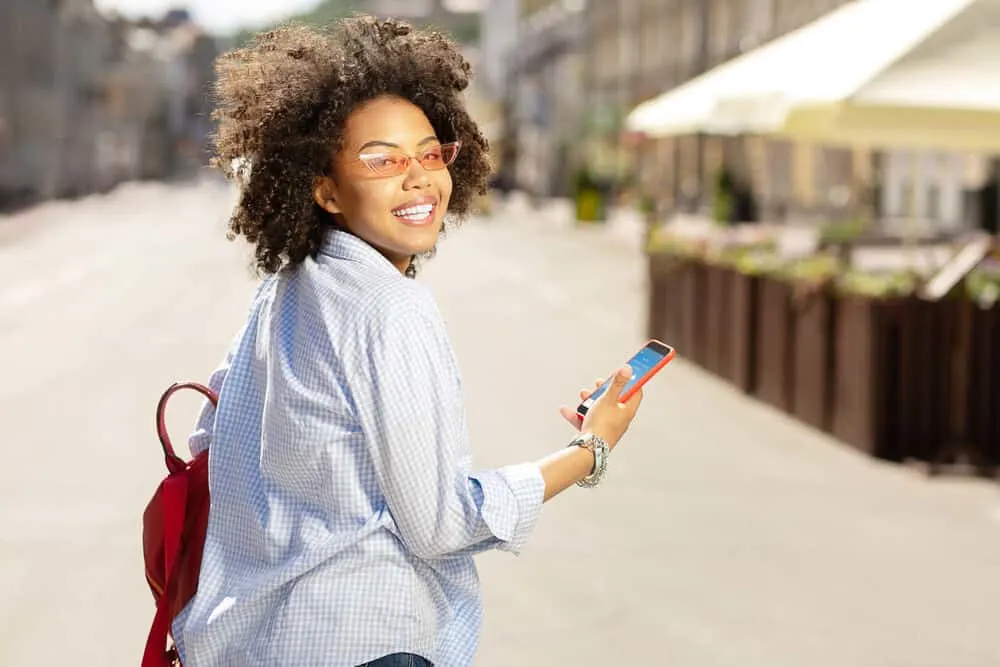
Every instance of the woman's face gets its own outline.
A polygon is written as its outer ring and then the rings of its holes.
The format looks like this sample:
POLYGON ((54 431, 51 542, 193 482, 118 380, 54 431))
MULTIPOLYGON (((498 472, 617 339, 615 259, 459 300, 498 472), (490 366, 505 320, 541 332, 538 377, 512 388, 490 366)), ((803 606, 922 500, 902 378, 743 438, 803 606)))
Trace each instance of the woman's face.
POLYGON ((431 250, 437 242, 452 190, 451 176, 447 167, 457 149, 442 145, 425 114, 413 103, 394 97, 381 97, 368 102, 356 109, 347 119, 341 150, 334 156, 333 177, 318 178, 314 192, 315 201, 331 214, 338 214, 347 230, 372 245, 404 272, 412 257, 431 250))

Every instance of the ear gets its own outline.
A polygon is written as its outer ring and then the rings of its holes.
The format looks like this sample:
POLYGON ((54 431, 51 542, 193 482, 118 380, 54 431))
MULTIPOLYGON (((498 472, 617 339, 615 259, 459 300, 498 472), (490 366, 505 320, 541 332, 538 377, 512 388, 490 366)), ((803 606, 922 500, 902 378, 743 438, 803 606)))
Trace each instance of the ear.
POLYGON ((313 193, 314 201, 322 208, 326 211, 332 214, 338 214, 342 212, 337 201, 337 195, 336 186, 332 178, 328 176, 320 176, 315 179, 313 185, 313 193))

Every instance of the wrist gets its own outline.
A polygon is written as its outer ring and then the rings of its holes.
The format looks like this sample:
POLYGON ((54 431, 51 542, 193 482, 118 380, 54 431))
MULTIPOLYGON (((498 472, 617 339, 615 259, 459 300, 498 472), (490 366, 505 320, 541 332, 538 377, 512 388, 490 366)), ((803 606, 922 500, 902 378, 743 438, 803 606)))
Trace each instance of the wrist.
POLYGON ((613 450, 617 444, 618 438, 611 437, 608 433, 608 429, 599 428, 588 428, 581 433, 586 434, 592 434, 600 438, 605 442, 609 450, 613 450))
POLYGON ((611 448, 604 438, 594 432, 584 432, 573 439, 569 446, 588 450, 591 454, 593 462, 592 467, 584 477, 576 482, 578 486, 590 488, 597 486, 603 479, 606 473, 608 458, 611 448))

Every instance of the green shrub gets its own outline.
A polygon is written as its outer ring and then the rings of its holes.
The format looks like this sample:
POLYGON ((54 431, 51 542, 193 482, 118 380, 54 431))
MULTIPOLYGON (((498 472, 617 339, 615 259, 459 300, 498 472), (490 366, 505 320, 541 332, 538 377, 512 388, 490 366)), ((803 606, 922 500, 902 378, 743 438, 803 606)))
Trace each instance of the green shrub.
POLYGON ((966 294, 981 307, 986 308, 993 307, 1000 299, 1000 259, 988 259, 982 263, 967 276, 965 280, 966 294))
POLYGON ((835 284, 838 292, 844 294, 853 294, 877 298, 887 298, 902 297, 912 295, 919 285, 918 275, 911 271, 872 272, 849 269, 840 275, 835 284))
POLYGON ((832 222, 822 226, 820 234, 822 242, 829 244, 849 242, 862 236, 866 229, 867 225, 864 220, 857 218, 853 218, 845 220, 832 222))

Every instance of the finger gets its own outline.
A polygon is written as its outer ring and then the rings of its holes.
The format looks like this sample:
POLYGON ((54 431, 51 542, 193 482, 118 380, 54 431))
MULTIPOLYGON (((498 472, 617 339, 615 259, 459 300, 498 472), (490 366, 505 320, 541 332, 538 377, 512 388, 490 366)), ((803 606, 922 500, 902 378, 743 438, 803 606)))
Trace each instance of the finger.
POLYGON ((591 397, 604 383, 605 379, 600 378, 595 381, 595 386, 591 389, 582 389, 579 393, 581 400, 585 400, 591 397))
POLYGON ((642 401, 645 392, 640 388, 634 393, 624 405, 633 415, 637 411, 642 401))
POLYGON ((573 427, 578 430, 582 427, 583 419, 572 409, 565 407, 560 407, 560 415, 573 427))
POLYGON ((632 376, 632 370, 630 366, 626 365, 617 371, 613 377, 607 393, 608 395, 613 396, 616 401, 620 396, 626 385, 632 376))
POLYGON ((583 419, 572 409, 564 406, 560 408, 560 413, 563 418, 575 428, 579 430, 582 426, 583 419))

